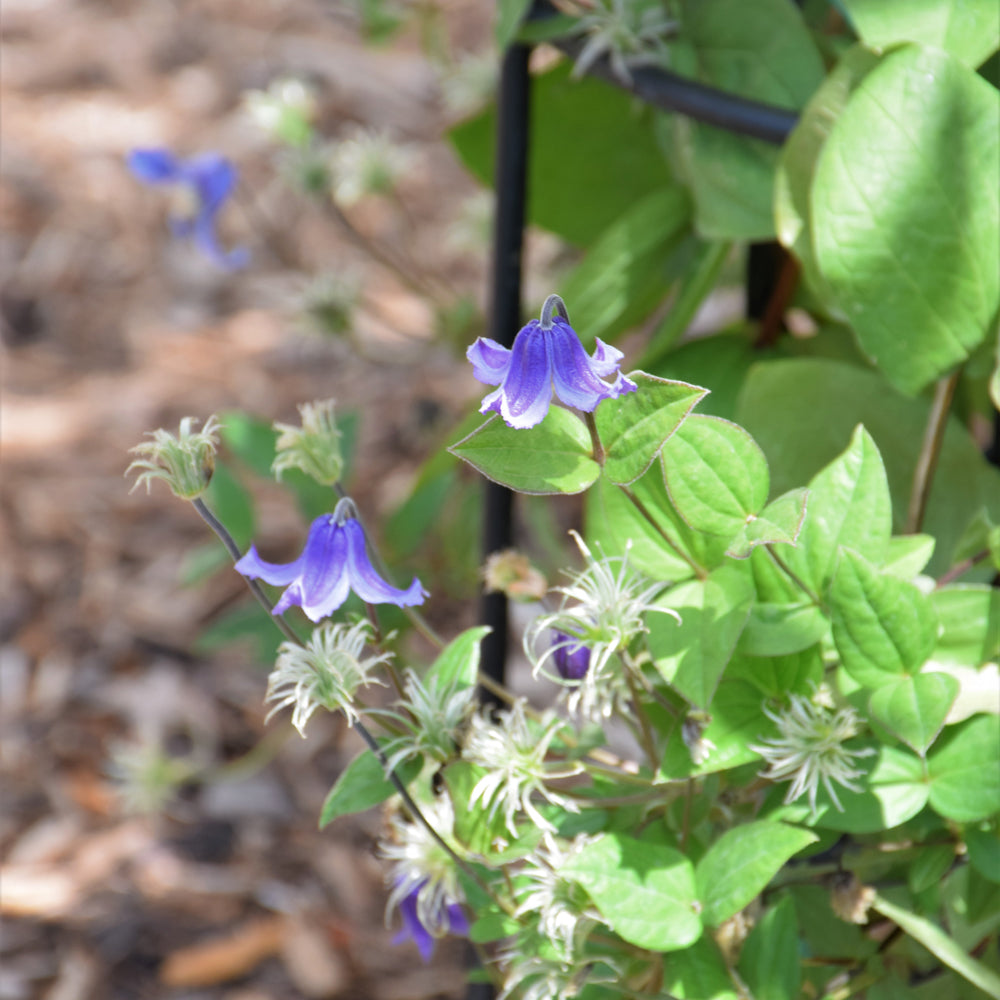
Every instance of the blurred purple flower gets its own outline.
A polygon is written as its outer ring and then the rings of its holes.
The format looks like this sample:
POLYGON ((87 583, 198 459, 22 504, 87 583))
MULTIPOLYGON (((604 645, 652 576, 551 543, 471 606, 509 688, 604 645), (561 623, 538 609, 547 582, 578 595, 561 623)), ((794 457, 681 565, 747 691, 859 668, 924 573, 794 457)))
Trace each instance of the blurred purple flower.
POLYGON ((417 578, 404 590, 393 587, 379 575, 370 562, 363 529, 357 518, 353 501, 345 498, 339 502, 333 514, 320 516, 311 524, 303 553, 289 564, 273 564, 260 559, 254 545, 236 564, 236 570, 249 579, 261 579, 272 585, 287 587, 272 612, 279 615, 292 606, 299 606, 312 621, 317 622, 333 613, 343 604, 351 590, 366 603, 377 604, 389 603, 404 607, 421 604, 426 594, 417 578))
POLYGON ((572 636, 556 631, 553 645, 552 659, 558 674, 566 681, 579 681, 586 675, 590 665, 591 652, 589 648, 575 640, 572 636))
POLYGON ((418 910, 418 899, 426 881, 419 883, 404 897, 398 902, 399 911, 403 919, 403 927, 392 940, 395 945, 411 940, 415 943, 424 961, 428 962, 432 956, 436 937, 446 933, 450 933, 464 936, 469 933, 469 925, 460 903, 446 903, 442 913, 436 914, 441 923, 434 934, 421 921, 418 910))
POLYGON ((235 189, 238 174, 231 161, 216 153, 204 153, 188 159, 180 159, 168 150, 160 148, 134 149, 128 154, 127 165, 135 177, 146 184, 170 186, 177 195, 175 209, 170 219, 172 231, 179 238, 192 239, 195 245, 218 266, 229 271, 243 267, 249 262, 248 250, 240 248, 227 252, 220 247, 215 234, 216 216, 235 189))
POLYGON ((589 357, 569 323, 564 304, 558 296, 550 295, 543 306, 540 319, 531 321, 517 333, 512 350, 488 338, 480 338, 467 350, 467 357, 473 364, 475 377, 484 384, 500 386, 483 400, 480 412, 498 412, 509 426, 519 429, 531 428, 541 422, 547 414, 553 389, 561 403, 591 413, 602 400, 636 390, 636 385, 618 370, 623 353, 597 339, 595 353, 589 357), (614 382, 608 384, 603 378, 615 376, 614 382))

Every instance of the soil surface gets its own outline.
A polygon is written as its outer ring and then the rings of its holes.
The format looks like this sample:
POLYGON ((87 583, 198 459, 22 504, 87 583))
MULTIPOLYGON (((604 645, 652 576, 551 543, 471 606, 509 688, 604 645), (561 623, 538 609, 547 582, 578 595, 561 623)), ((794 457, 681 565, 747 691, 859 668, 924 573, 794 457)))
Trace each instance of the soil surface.
MULTIPOLYGON (((353 3, 300 0, 7 0, 2 23, 2 181, 0 185, 3 356, 0 635, 2 755, 0 1000, 289 1000, 326 997, 378 1000, 464 996, 463 942, 443 941, 429 966, 384 923, 383 868, 374 849, 382 820, 377 810, 316 829, 326 791, 361 743, 339 720, 317 718, 302 741, 282 714, 264 726, 267 669, 246 643, 201 654, 197 640, 244 592, 240 577, 225 570, 186 587, 180 579, 189 552, 211 541, 194 511, 162 486, 129 493, 128 450, 152 429, 235 409, 294 423, 297 403, 334 396, 340 409, 361 413, 351 491, 376 524, 409 492, 416 471, 478 392, 459 350, 434 335, 433 296, 484 302, 487 249, 453 237, 464 199, 477 191, 442 138, 454 115, 440 69, 421 42, 438 31, 453 54, 489 51, 491 6, 463 0, 426 5, 424 31, 410 25, 383 46, 365 43, 353 3), (324 202, 295 193, 274 144, 248 115, 242 96, 289 74, 309 82, 319 129, 334 142, 359 126, 386 129, 412 153, 396 199, 373 198, 344 209, 348 225, 324 202), (165 193, 136 182, 124 165, 129 149, 153 145, 190 155, 213 149, 233 159, 241 174, 237 197, 220 214, 221 241, 251 251, 247 269, 222 271, 168 231, 165 193), (353 275, 364 291, 349 335, 323 336, 301 322, 302 291, 319 275, 353 275), (121 776, 152 761, 186 773, 162 808, 143 812, 140 785, 121 776)), ((292 557, 305 527, 287 494, 273 487, 259 498, 262 548, 292 557)), ((458 625, 454 610, 430 603, 429 617, 449 632, 458 625)))

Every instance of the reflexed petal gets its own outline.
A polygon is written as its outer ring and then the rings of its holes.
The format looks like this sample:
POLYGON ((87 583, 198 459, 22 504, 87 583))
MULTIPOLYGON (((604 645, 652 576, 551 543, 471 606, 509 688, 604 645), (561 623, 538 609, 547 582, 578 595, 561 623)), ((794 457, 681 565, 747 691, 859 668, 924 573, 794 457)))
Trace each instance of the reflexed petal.
POLYGON ((301 574, 304 555, 289 564, 275 564, 264 561, 258 556, 255 546, 251 545, 250 550, 234 565, 237 571, 249 579, 261 579, 274 586, 288 586, 301 574))
MULTIPOLYGON (((564 404, 591 413, 603 399, 615 398, 623 392, 635 390, 635 384, 620 374, 611 386, 599 377, 592 362, 572 328, 558 318, 554 323, 551 332, 551 348, 553 355, 553 381, 556 395, 564 404)), ((600 354, 599 364, 602 370, 607 370, 608 360, 615 349, 602 344, 596 353, 600 354)))
POLYGON ((593 411, 599 402, 611 395, 610 388, 595 372, 590 359, 572 328, 567 324, 557 319, 550 333, 553 358, 553 380, 556 394, 563 403, 588 412, 593 411))
POLYGON ((521 429, 532 427, 541 422, 547 414, 552 392, 551 358, 549 348, 549 333, 541 329, 538 321, 532 320, 518 333, 512 351, 508 370, 502 386, 500 414, 509 426, 521 429))
POLYGON ((301 577, 297 584, 301 597, 300 604, 305 614, 313 621, 318 621, 331 614, 345 602, 350 588, 348 569, 348 541, 342 526, 337 524, 330 515, 324 515, 313 522, 302 557, 303 568, 301 577))
POLYGON ((620 362, 625 356, 620 350, 604 343, 600 338, 595 338, 595 350, 591 358, 591 366, 594 372, 602 377, 607 377, 616 373, 620 362))
POLYGON ((447 907, 449 926, 449 932, 453 934, 465 936, 469 934, 469 926, 467 918, 461 904, 453 903, 447 907))
POLYGON ((226 158, 214 153, 208 153, 194 157, 183 165, 184 178, 195 187, 203 210, 209 214, 215 214, 234 189, 237 179, 237 170, 226 158))
POLYGON ((175 232, 180 228, 187 229, 182 235, 193 235, 198 248, 219 266, 228 270, 235 270, 246 266, 249 261, 249 252, 244 248, 237 248, 228 252, 222 249, 216 238, 213 216, 202 213, 195 220, 188 220, 185 226, 185 220, 176 220, 174 224, 175 232))
POLYGON ((507 348, 490 339, 479 337, 467 351, 467 357, 474 367, 474 375, 476 379, 488 385, 500 385, 510 365, 511 351, 507 348))
POLYGON ((163 183, 176 181, 179 177, 181 172, 181 165, 175 156, 166 149, 135 149, 129 153, 126 160, 128 168, 136 178, 147 183, 163 183))
POLYGON ((412 939, 416 945, 424 961, 428 962, 432 956, 434 948, 434 938, 420 921, 417 910, 419 887, 402 899, 399 904, 399 909, 404 925, 394 938, 392 943, 397 944, 412 939))
POLYGON ((403 608, 423 603, 424 591, 418 579, 414 578, 410 586, 405 590, 395 588, 382 579, 372 566, 368 557, 363 529, 357 520, 350 518, 345 521, 340 530, 346 540, 347 575, 351 588, 364 601, 375 604, 382 603, 391 603, 403 608))

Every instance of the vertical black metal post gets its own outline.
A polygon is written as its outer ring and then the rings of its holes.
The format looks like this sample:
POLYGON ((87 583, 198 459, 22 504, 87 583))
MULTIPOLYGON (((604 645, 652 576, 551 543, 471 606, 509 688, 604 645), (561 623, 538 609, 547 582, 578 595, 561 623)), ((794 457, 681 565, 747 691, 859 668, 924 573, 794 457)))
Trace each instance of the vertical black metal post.
MULTIPOLYGON (((503 57, 498 103, 495 171, 496 206, 490 325, 490 337, 509 348, 521 326, 522 310, 521 296, 523 236, 526 215, 530 84, 528 69, 529 46, 514 42, 503 57)), ((482 597, 480 619, 493 630, 481 644, 481 667, 485 674, 497 682, 503 683, 507 651, 508 611, 506 595, 489 592, 482 597)), ((513 493, 504 487, 487 481, 485 485, 482 544, 484 557, 512 546, 513 493)), ((484 701, 493 700, 493 696, 481 691, 484 701)))

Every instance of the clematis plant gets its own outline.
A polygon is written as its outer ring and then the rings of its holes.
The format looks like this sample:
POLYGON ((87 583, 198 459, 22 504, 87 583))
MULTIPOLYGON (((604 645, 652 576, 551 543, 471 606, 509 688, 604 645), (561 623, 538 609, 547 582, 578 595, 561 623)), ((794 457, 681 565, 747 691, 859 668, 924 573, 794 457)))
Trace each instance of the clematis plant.
POLYGON ((550 295, 543 305, 539 320, 532 320, 518 332, 511 350, 488 338, 480 338, 468 349, 467 356, 473 365, 475 377, 483 383, 500 387, 483 399, 480 413, 498 412, 509 426, 520 429, 530 428, 540 423, 548 412, 553 390, 560 402, 585 412, 593 412, 601 401, 636 391, 636 384, 618 371, 623 353, 597 339, 594 355, 588 356, 570 323, 564 303, 558 295, 550 295), (613 376, 611 384, 604 380, 613 376))
POLYGON ((249 261, 249 253, 244 247, 226 251, 219 244, 216 233, 217 216, 233 193, 237 182, 237 170, 227 158, 215 152, 201 154, 183 160, 165 148, 141 148, 130 151, 126 163, 134 176, 144 183, 169 188, 174 195, 170 220, 172 230, 178 238, 191 239, 197 248, 216 265, 226 270, 242 269, 249 261))
MULTIPOLYGON (((464 629, 445 643, 415 610, 427 595, 418 577, 401 589, 391 583, 350 498, 312 522, 302 554, 284 565, 226 542, 238 570, 267 609, 273 608, 260 582, 282 588, 273 617, 285 636, 263 697, 302 733, 322 713, 341 713, 367 746, 338 776, 322 808, 320 823, 384 802, 387 919, 426 962, 449 934, 472 939, 499 997, 515 1000, 718 1000, 846 996, 855 985, 881 983, 865 1000, 921 1000, 928 952, 940 959, 941 996, 1000 995, 996 849, 1000 809, 998 702, 979 696, 1000 658, 997 591, 982 583, 954 584, 969 560, 931 578, 927 535, 893 535, 890 482, 878 446, 861 425, 807 482, 771 498, 770 462, 747 429, 697 409, 707 390, 662 374, 619 371, 622 353, 599 342, 592 357, 584 351, 556 295, 508 350, 482 339, 468 351, 478 375, 498 388, 481 405, 489 417, 451 452, 490 479, 529 496, 587 492, 576 568, 554 589, 521 551, 498 553, 481 574, 485 586, 520 600, 522 649, 533 670, 517 696, 478 672, 485 627, 464 629), (380 604, 398 606, 438 651, 429 664, 378 626, 380 604), (281 614, 295 605, 316 625, 304 639, 281 614), (367 603, 368 621, 341 620, 351 591, 367 603), (488 686, 502 706, 476 705, 479 686, 488 686), (898 947, 910 937, 924 950, 898 947)), ((187 420, 179 437, 156 433, 132 468, 146 484, 161 477, 227 539, 208 505, 208 472, 217 457, 214 420, 197 436, 187 420)), ((300 409, 302 428, 277 423, 275 475, 295 469, 340 492, 343 463, 332 401, 300 409)))
POLYGON ((384 580, 371 563, 362 526, 357 518, 357 509, 351 498, 342 498, 333 513, 316 518, 311 525, 303 552, 296 560, 286 564, 276 564, 261 560, 254 545, 236 564, 237 571, 249 579, 262 581, 286 589, 272 611, 277 616, 294 606, 299 606, 311 621, 318 622, 332 614, 342 605, 351 591, 368 604, 394 604, 402 608, 422 604, 427 593, 415 577, 407 589, 398 589, 384 580))

